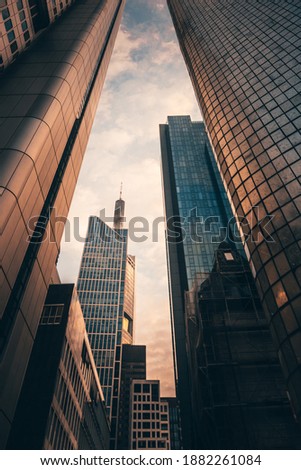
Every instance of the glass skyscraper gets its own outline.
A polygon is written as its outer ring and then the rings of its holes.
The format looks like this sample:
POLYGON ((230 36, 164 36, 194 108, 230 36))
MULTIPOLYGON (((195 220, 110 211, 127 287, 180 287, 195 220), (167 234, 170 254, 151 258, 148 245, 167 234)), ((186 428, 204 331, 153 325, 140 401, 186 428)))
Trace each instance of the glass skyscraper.
MULTIPOLYGON (((189 376, 186 346, 186 333, 185 304, 184 293, 192 288, 198 283, 200 274, 207 275, 211 272, 214 262, 214 254, 220 243, 226 240, 233 243, 235 238, 235 226, 231 223, 233 217, 229 203, 216 165, 205 129, 204 122, 192 122, 189 116, 169 116, 166 124, 160 126, 160 130, 165 211, 167 226, 167 251, 169 268, 170 294, 172 305, 172 322, 176 372, 177 395, 180 401, 184 448, 188 448, 193 439, 192 432, 192 414, 191 401, 189 393, 189 376)), ((238 249, 243 249, 239 240, 236 244, 238 249)))
MULTIPOLYGON (((85 0, 77 1, 24 52, 0 76, 0 138, 1 250, 0 283, 1 287, 0 316, 0 448, 5 447, 40 318, 48 287, 58 254, 62 234, 75 187, 121 18, 125 2, 121 0, 85 0)), ((1 0, 0 5, 0 20, 5 32, 13 25, 19 30, 16 21, 24 11, 15 9, 23 2, 10 2, 1 0)), ((29 1, 32 8, 37 4, 42 5, 45 1, 29 1)), ((21 49, 23 44, 17 39, 21 49)))
POLYGON ((117 439, 122 355, 122 344, 132 344, 133 339, 135 264, 135 257, 128 254, 128 230, 123 228, 124 208, 124 202, 121 198, 116 200, 113 229, 98 217, 90 217, 87 237, 84 248, 77 285, 78 293, 94 358, 104 395, 111 423, 111 447, 115 448, 117 439))
POLYGON ((167 232, 167 250, 174 352, 176 371, 176 391, 180 407, 183 445, 184 449, 226 449, 279 448, 300 447, 300 437, 292 416, 278 359, 240 238, 237 234, 230 205, 202 122, 192 122, 189 116, 168 117, 167 124, 160 126, 163 183, 167 232))
POLYGON ((177 223, 181 225, 184 256, 190 261, 187 265, 187 280, 189 290, 193 287, 196 274, 202 272, 206 273, 211 271, 214 259, 214 252, 219 243, 228 239, 235 241, 235 235, 241 250, 240 239, 235 232, 235 226, 232 211, 217 168, 203 122, 192 122, 190 116, 169 116, 166 125, 160 125, 162 157, 168 159, 169 167, 163 161, 163 166, 170 179, 170 190, 169 194, 173 199, 173 206, 179 210, 166 211, 167 221, 170 228, 177 223), (180 216, 178 220, 173 220, 176 214, 180 216))
POLYGON ((295 413, 300 422, 301 408, 301 222, 300 216, 301 204, 301 131, 301 76, 300 71, 301 49, 301 4, 297 1, 249 1, 167 0, 181 47, 222 176, 235 214, 242 222, 246 252, 275 342, 295 413))

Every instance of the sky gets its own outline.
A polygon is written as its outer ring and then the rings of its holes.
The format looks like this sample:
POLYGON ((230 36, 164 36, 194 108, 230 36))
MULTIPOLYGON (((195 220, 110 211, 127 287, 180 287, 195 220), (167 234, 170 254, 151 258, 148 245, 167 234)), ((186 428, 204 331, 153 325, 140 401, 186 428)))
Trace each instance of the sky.
MULTIPOLYGON (((160 221, 157 231, 152 230, 154 221, 163 216, 163 210, 160 157, 159 124, 166 123, 167 115, 190 115, 193 120, 201 120, 189 77, 180 51, 170 16, 164 0, 127 0, 126 6, 90 138, 69 214, 69 220, 73 229, 75 217, 79 219, 79 235, 85 239, 89 215, 98 215, 104 210, 107 217, 112 217, 115 201, 119 197, 120 183, 123 182, 123 198, 126 203, 126 216, 127 226, 134 217, 143 217, 147 219, 150 228, 148 233, 135 234, 136 236, 147 235, 144 242, 129 240, 129 253, 136 256, 136 287, 135 344, 147 344, 147 379, 161 379, 161 396, 174 396, 174 384, 166 255, 164 236, 164 223, 160 221)), ((62 282, 76 283, 84 242, 63 236, 58 267, 62 282)))

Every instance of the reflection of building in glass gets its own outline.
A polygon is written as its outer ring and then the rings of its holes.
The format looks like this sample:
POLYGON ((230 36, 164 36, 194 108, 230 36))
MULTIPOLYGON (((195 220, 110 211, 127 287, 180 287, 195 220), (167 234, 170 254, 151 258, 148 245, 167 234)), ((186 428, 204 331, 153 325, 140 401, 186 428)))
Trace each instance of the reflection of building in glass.
MULTIPOLYGON (((167 124, 160 127, 163 183, 164 189, 165 211, 167 222, 167 243, 173 332, 173 336, 176 364, 176 379, 177 395, 180 403, 183 444, 184 448, 189 449, 193 439, 192 432, 192 413, 190 395, 187 391, 189 382, 185 330, 185 312, 184 292, 192 288, 198 273, 209 273, 213 266, 215 250, 223 240, 234 233, 233 227, 229 225, 232 215, 230 207, 213 156, 203 123, 199 122, 192 122, 189 116, 174 116, 168 118, 167 124), (179 221, 183 229, 179 230, 179 221)), ((239 243, 238 248, 242 249, 239 243)))
POLYGON ((74 285, 50 285, 46 299, 25 379, 8 443, 8 448, 13 449, 108 449, 110 432, 103 396, 87 335, 81 309, 74 285))
POLYGON ((124 344, 122 348, 121 383, 120 388, 119 414, 118 425, 118 439, 117 448, 121 450, 126 450, 130 449, 130 435, 131 423, 130 402, 131 384, 133 379, 146 379, 146 346, 124 344))
POLYGON ((226 238, 233 226, 227 227, 232 220, 233 216, 214 158, 203 122, 192 122, 190 116, 169 116, 166 125, 160 125, 163 177, 169 179, 169 189, 164 185, 167 222, 169 230, 169 240, 176 241, 177 233, 172 237, 172 217, 178 216, 181 223, 184 255, 190 258, 187 268, 187 280, 189 289, 193 284, 196 273, 211 271, 215 248, 226 238))
POLYGON ((214 265, 211 273, 200 275, 200 287, 186 294, 186 308, 187 334, 190 361, 194 433, 200 448, 213 449, 301 449, 301 437, 299 428, 292 415, 279 362, 248 263, 226 243, 222 243, 216 251, 214 265))
POLYGON ((164 397, 161 401, 167 402, 169 407, 169 417, 170 439, 170 450, 182 450, 181 439, 180 414, 180 410, 177 398, 173 397, 164 397))
POLYGON ((120 198, 116 203, 115 209, 123 202, 121 213, 115 210, 114 222, 114 229, 97 217, 90 217, 87 236, 82 257, 77 287, 89 338, 111 422, 112 447, 116 446, 116 441, 118 429, 118 421, 121 373, 122 351, 122 344, 132 344, 133 338, 135 263, 135 257, 127 254, 128 242, 128 230, 122 227, 120 220, 124 215, 124 202, 120 198))
POLYGON ((131 381, 131 403, 130 407, 131 417, 131 449, 153 449, 170 450, 169 416, 169 407, 168 402, 160 398, 160 382, 157 380, 136 380, 131 381))
POLYGON ((301 150, 300 115, 301 105, 300 88, 301 84, 300 63, 301 2, 227 2, 220 0, 210 2, 203 0, 167 0, 170 9, 181 47, 195 90, 215 153, 235 214, 245 220, 246 250, 261 300, 277 346, 288 389, 295 413, 300 421, 301 411, 301 275, 301 250, 300 246, 301 230, 300 212, 301 204, 300 162, 301 150), (262 221, 268 215, 274 216, 267 229, 273 240, 263 237, 264 227, 262 221))
MULTIPOLYGON (((117 0, 108 1, 87 0, 78 1, 25 52, 0 76, 0 132, 1 254, 0 281, 1 287, 0 318, 0 448, 5 447, 34 340, 51 277, 59 251, 60 242, 97 106, 125 2, 117 0)), ((5 2, 1 0, 1 18, 7 4, 17 6, 20 2, 5 2)))

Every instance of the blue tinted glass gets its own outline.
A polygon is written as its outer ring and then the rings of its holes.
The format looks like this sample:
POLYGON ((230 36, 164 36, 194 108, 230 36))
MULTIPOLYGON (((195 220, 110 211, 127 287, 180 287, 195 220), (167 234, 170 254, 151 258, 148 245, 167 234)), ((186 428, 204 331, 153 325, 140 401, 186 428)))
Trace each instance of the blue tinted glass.
POLYGON ((13 30, 11 31, 7 34, 9 42, 12 42, 15 38, 15 34, 13 30))
POLYGON ((12 29, 12 22, 13 21, 9 20, 5 22, 5 27, 6 31, 10 31, 8 30, 12 29))
POLYGON ((3 20, 4 20, 10 17, 10 13, 8 8, 6 8, 2 10, 2 14, 3 20))

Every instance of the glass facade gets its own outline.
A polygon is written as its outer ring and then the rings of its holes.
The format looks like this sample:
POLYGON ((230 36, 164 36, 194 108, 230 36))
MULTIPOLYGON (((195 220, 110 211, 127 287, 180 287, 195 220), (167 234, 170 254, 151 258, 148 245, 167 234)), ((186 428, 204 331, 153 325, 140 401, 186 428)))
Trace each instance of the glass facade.
POLYGON ((277 348, 295 413, 299 420, 301 413, 301 269, 300 230, 301 188, 300 183, 301 167, 300 163, 301 149, 300 117, 301 103, 300 47, 301 43, 301 2, 251 2, 247 1, 233 2, 196 0, 167 0, 183 54, 190 74, 214 151, 235 215, 240 219, 246 252, 277 348))
POLYGON ((160 126, 162 165, 165 211, 167 226, 167 248, 171 306, 171 315, 176 372, 177 395, 180 401, 181 417, 183 432, 183 447, 188 449, 193 439, 192 420, 192 412, 189 388, 189 376, 186 343, 186 333, 185 304, 184 293, 199 283, 200 274, 206 276, 212 271, 216 251, 221 242, 227 240, 243 252, 241 241, 235 241, 235 226, 230 206, 218 171, 203 122, 192 122, 189 116, 175 116, 168 117, 167 124, 160 126))
POLYGON ((279 361, 257 291, 247 260, 231 249, 228 243, 222 243, 216 251, 213 269, 206 277, 202 275, 199 287, 186 293, 187 338, 193 409, 194 445, 196 449, 301 449, 301 433, 298 425, 293 417, 279 361))
POLYGON ((52 27, 47 30, 0 78, 0 149, 1 232, 0 275, 1 294, 0 309, 0 416, 0 448, 5 447, 23 379, 37 329, 52 272, 58 255, 60 242, 87 143, 121 18, 125 1, 118 0, 110 1, 87 0, 83 2, 75 2, 72 8, 52 27))
POLYGON ((84 248, 77 285, 79 297, 81 303, 89 338, 111 422, 112 432, 112 445, 116 444, 118 412, 120 389, 122 353, 122 344, 131 344, 133 340, 134 296, 135 264, 135 258, 127 254, 128 240, 128 230, 121 228, 112 228, 100 219, 96 217, 90 217, 87 238, 84 248))
MULTIPOLYGON (((213 266, 215 250, 221 242, 235 236, 233 215, 213 155, 203 122, 192 122, 189 116, 169 116, 167 122, 166 131, 168 135, 171 162, 176 193, 176 198, 178 209, 178 213, 166 214, 168 228, 172 229, 173 216, 178 215, 181 226, 183 248, 187 273, 188 288, 191 289, 195 282, 196 274, 210 272, 213 266)), ((237 246, 242 250, 239 239, 237 246)))

